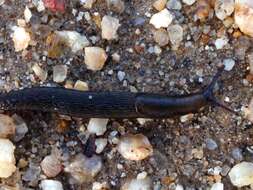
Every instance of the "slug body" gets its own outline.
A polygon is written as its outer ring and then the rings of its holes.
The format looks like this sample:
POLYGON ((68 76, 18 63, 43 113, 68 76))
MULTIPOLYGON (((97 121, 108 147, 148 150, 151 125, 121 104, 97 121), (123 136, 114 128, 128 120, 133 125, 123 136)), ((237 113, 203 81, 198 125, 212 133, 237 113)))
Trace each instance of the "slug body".
POLYGON ((220 70, 215 76, 211 84, 202 92, 188 95, 171 97, 166 95, 153 94, 147 93, 114 92, 87 92, 61 88, 45 87, 30 88, 17 91, 13 91, 0 95, 0 109, 5 110, 30 110, 48 112, 54 112, 75 117, 90 118, 139 118, 137 117, 146 118, 167 118, 172 116, 198 112, 203 107, 207 105, 214 100, 212 90, 221 72, 220 70))

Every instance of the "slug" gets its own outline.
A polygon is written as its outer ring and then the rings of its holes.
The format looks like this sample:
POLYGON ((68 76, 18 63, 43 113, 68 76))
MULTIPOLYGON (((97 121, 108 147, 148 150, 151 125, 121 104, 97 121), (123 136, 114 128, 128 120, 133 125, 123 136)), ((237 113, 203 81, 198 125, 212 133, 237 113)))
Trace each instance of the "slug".
POLYGON ((172 96, 148 93, 115 92, 96 92, 80 91, 69 89, 49 87, 41 87, 29 88, 16 91, 12 91, 0 95, 0 109, 5 110, 27 110, 49 112, 54 112, 75 117, 88 118, 167 118, 172 116, 181 115, 198 112, 201 108, 211 104, 220 106, 234 113, 234 111, 215 100, 213 93, 213 89, 224 68, 220 68, 212 80, 211 84, 204 90, 198 93, 180 96, 172 96))

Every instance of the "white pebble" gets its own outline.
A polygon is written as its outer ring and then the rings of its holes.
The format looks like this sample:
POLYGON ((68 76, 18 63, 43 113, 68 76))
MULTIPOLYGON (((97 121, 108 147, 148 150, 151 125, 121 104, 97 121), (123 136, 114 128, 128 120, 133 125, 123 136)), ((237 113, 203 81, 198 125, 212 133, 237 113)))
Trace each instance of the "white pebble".
POLYGON ((105 138, 99 138, 95 140, 96 149, 96 153, 98 154, 102 153, 102 152, 106 146, 107 144, 107 139, 105 138))
POLYGON ((216 183, 215 183, 212 185, 211 190, 224 190, 224 184, 219 182, 218 182, 216 183))
POLYGON ((232 14, 234 10, 234 0, 216 0, 215 3, 215 13, 218 19, 223 20, 232 14))
POLYGON ((151 190, 152 188, 151 183, 152 183, 150 178, 148 177, 147 177, 143 179, 135 179, 127 180, 123 185, 121 188, 121 190, 151 190))
POLYGON ((56 33, 61 39, 65 41, 68 46, 69 47, 70 47, 73 53, 77 53, 75 52, 82 50, 87 46, 90 44, 86 37, 75 31, 67 31, 63 30, 65 31, 57 31, 56 33))
POLYGON ((31 40, 30 34, 27 32, 26 32, 25 28, 21 27, 14 26, 13 28, 12 28, 14 32, 13 33, 12 39, 13 39, 15 50, 16 52, 21 51, 27 48, 29 44, 29 43, 31 40))
POLYGON ((24 13, 24 15, 26 23, 29 23, 32 16, 32 14, 29 8, 27 7, 26 6, 24 13))
POLYGON ((180 25, 176 24, 176 25, 169 26, 167 30, 168 30, 168 32, 171 44, 176 47, 180 45, 180 44, 183 39, 183 29, 180 25))
POLYGON ((223 60, 223 63, 225 67, 226 72, 227 71, 231 71, 233 68, 235 64, 235 60, 230 58, 228 59, 223 60))
POLYGON ((95 176, 99 173, 102 168, 102 159, 98 156, 94 155, 91 157, 89 157, 89 158, 81 154, 80 154, 76 156, 73 161, 69 163, 70 164, 65 167, 64 171, 71 174, 71 175, 78 183, 91 182, 95 176))
POLYGON ((109 190, 109 188, 106 182, 101 183, 97 182, 94 182, 92 185, 92 190, 107 190, 108 189, 109 190))
POLYGON ((57 65, 53 67, 53 81, 57 83, 61 83, 62 82, 66 79, 67 75, 68 67, 65 65, 57 65))
POLYGON ((110 40, 115 39, 119 36, 117 36, 117 31, 120 25, 119 22, 120 21, 116 18, 109 16, 108 17, 107 15, 102 18, 101 26, 102 32, 102 38, 105 39, 110 40))
POLYGON ((163 10, 153 15, 150 20, 150 24, 151 24, 156 28, 158 29, 162 27, 167 28, 171 23, 173 19, 173 15, 171 14, 169 10, 165 9, 163 9, 163 10))
POLYGON ((188 5, 192 5, 197 1, 195 0, 183 0, 183 4, 184 3, 188 5))
POLYGON ((0 139, 0 178, 7 178, 11 176, 16 170, 15 162, 15 158, 14 153, 15 147, 11 141, 7 139, 0 139))
POLYGON ((40 64, 35 63, 32 67, 32 69, 35 74, 39 79, 40 80, 43 82, 47 79, 48 74, 46 70, 42 69, 39 65, 40 64))
POLYGON ((141 134, 131 135, 133 134, 128 134, 128 135, 121 137, 117 147, 118 152, 126 159, 131 160, 142 160, 146 158, 151 155, 152 155, 153 151, 152 145, 150 143, 147 137, 141 134))
POLYGON ((95 71, 101 70, 102 69, 107 58, 107 56, 105 50, 99 47, 86 47, 85 50, 85 64, 86 64, 88 69, 95 71))
POLYGON ((177 184, 175 190, 184 190, 183 186, 179 184, 177 184))
POLYGON ((82 4, 84 8, 91 9, 93 5, 96 1, 97 0, 80 0, 81 5, 82 4))
POLYGON ((215 43, 216 49, 221 49, 226 45, 228 44, 228 39, 225 37, 220 38, 216 39, 215 43))
POLYGON ((117 76, 119 80, 119 81, 123 81, 125 77, 126 74, 124 74, 126 73, 122 71, 118 71, 117 76))
POLYGON ((12 117, 14 121, 16 129, 15 130, 15 134, 14 141, 17 142, 24 138, 24 137, 28 131, 28 128, 26 124, 23 119, 19 116, 15 114, 12 117))
POLYGON ((88 84, 86 82, 79 80, 77 80, 74 86, 74 89, 82 91, 88 91, 89 89, 88 84))
POLYGON ((98 136, 102 135, 106 132, 107 128, 107 124, 109 120, 109 119, 93 118, 92 117, 89 121, 87 129, 90 133, 96 134, 98 136))
POLYGON ((233 167, 228 174, 233 185, 239 187, 247 186, 251 184, 253 184, 253 163, 249 162, 241 162, 233 167))
POLYGON ((40 184, 40 188, 43 190, 63 190, 63 186, 61 182, 56 180, 42 180, 40 184))

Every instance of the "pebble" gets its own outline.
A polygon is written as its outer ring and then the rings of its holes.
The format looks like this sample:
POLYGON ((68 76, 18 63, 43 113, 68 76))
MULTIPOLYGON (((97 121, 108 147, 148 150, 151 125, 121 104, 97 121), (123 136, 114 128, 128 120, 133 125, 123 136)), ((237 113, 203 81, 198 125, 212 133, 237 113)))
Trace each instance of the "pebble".
POLYGON ((223 48, 224 46, 228 44, 228 39, 225 37, 220 38, 216 39, 215 44, 216 49, 218 49, 218 50, 223 48))
POLYGON ((29 23, 31 18, 32 18, 32 14, 29 8, 27 7, 26 6, 24 13, 24 15, 26 23, 29 23))
POLYGON ((253 52, 252 52, 248 54, 248 59, 250 70, 250 74, 252 74, 253 76, 253 52))
POLYGON ((252 98, 249 104, 248 108, 243 109, 245 117, 252 122, 253 122, 253 98, 252 98))
POLYGON ((251 0, 236 0, 235 3, 235 15, 234 13, 235 24, 239 27, 242 32, 252 37, 253 37, 253 1, 251 0))
POLYGON ((217 143, 212 139, 208 138, 205 140, 206 148, 210 150, 216 150, 214 149, 218 148, 218 147, 217 143))
POLYGON ((117 76, 119 80, 119 81, 123 81, 125 77, 126 74, 124 74, 126 73, 122 71, 118 71, 117 76))
POLYGON ((112 40, 117 38, 118 37, 117 32, 118 29, 120 25, 119 23, 119 19, 109 16, 108 17, 107 15, 103 17, 102 20, 101 24, 102 36, 103 39, 112 40))
POLYGON ((109 190, 109 188, 106 182, 101 183, 97 182, 94 182, 92 185, 92 190, 109 190))
POLYGON ((165 9, 163 9, 163 10, 153 15, 150 20, 150 24, 151 24, 156 28, 158 29, 163 27, 166 28, 170 25, 173 19, 173 15, 171 14, 169 10, 165 9))
POLYGON ((211 11, 210 1, 208 0, 198 0, 197 3, 197 10, 196 14, 197 18, 201 21, 205 21, 209 16, 209 14, 211 11))
POLYGON ((88 91, 89 89, 88 84, 86 82, 79 80, 77 80, 74 86, 74 89, 82 91, 88 91))
POLYGON ((167 0, 157 0, 153 3, 153 7, 158 11, 162 11, 165 7, 167 2, 167 0))
POLYGON ((193 119, 194 116, 195 115, 191 113, 186 115, 180 116, 180 120, 183 124, 184 123, 192 119, 193 119))
POLYGON ((82 154, 78 154, 74 159, 74 160, 67 165, 64 170, 66 170, 64 171, 71 174, 71 175, 78 183, 91 182, 95 176, 99 173, 102 168, 102 160, 99 156, 95 155, 94 155, 91 157, 87 157, 82 154))
POLYGON ((167 30, 168 30, 168 33, 170 41, 172 45, 172 46, 177 47, 178 47, 183 39, 183 29, 180 25, 176 24, 177 25, 173 25, 169 26, 167 30))
POLYGON ((166 5, 166 6, 168 9, 177 10, 181 10, 182 6, 181 2, 178 0, 169 0, 166 5))
POLYGON ((23 119, 19 116, 15 114, 12 117, 15 124, 16 130, 15 128, 15 132, 14 141, 17 142, 23 139, 27 132, 28 132, 28 128, 27 125, 23 119))
POLYGON ((166 46, 169 42, 169 38, 168 33, 165 29, 161 29, 154 31, 154 34, 153 32, 155 42, 159 44, 158 45, 162 47, 162 46, 166 46))
POLYGON ((27 32, 26 32, 25 28, 16 26, 15 26, 12 28, 13 32, 12 38, 13 40, 16 53, 17 52, 24 50, 27 48, 31 40, 30 34, 27 32))
POLYGON ((57 83, 59 83, 64 82, 65 78, 66 80, 68 68, 66 65, 57 65, 53 67, 53 81, 57 83))
POLYGON ((223 20, 229 16, 234 12, 234 0, 216 0, 215 3, 215 13, 217 18, 221 20, 223 20))
POLYGON ((95 140, 96 149, 96 153, 98 154, 102 153, 107 144, 107 139, 105 138, 99 138, 95 140))
POLYGON ((227 71, 231 71, 233 68, 235 64, 235 60, 231 58, 229 58, 224 60, 223 59, 223 63, 225 67, 224 69, 227 71))
POLYGON ((52 154, 53 155, 49 155, 45 157, 42 161, 40 165, 42 170, 46 176, 50 178, 55 177, 62 171, 62 165, 60 161, 56 155, 52 154))
POLYGON ((184 187, 182 185, 178 184, 177 184, 175 188, 175 190, 184 190, 184 187))
POLYGON ((107 56, 105 50, 99 47, 86 47, 85 50, 85 63, 88 69, 93 71, 97 71, 102 69, 104 65, 106 60, 107 60, 107 56))
POLYGON ((43 190, 63 190, 63 186, 61 182, 56 180, 42 180, 40 184, 40 188, 43 190))
POLYGON ((12 118, 9 116, 8 115, 0 114, 0 138, 7 138, 13 136, 15 134, 16 126, 14 122, 13 118, 12 118))
POLYGON ((152 182, 150 178, 148 177, 147 177, 143 179, 130 179, 125 182, 121 188, 121 190, 151 190, 152 188, 152 182))
POLYGON ((39 79, 39 80, 43 82, 46 81, 48 74, 46 70, 42 69, 39 65, 40 64, 35 63, 32 67, 32 69, 35 74, 39 79))
POLYGON ((214 183, 211 188, 211 190, 223 190, 224 188, 224 184, 219 182, 215 183, 214 183))
POLYGON ((0 178, 7 178, 11 176, 16 170, 15 161, 16 163, 14 153, 15 147, 11 141, 7 139, 2 139, 1 137, 0 142, 0 178))
POLYGON ((22 177, 23 180, 27 182, 29 182, 33 184, 33 183, 37 183, 38 180, 41 172, 41 168, 33 163, 31 162, 30 161, 29 167, 25 172, 22 177))
POLYGON ((93 5, 96 1, 97 0, 80 0, 80 2, 83 6, 83 7, 87 9, 91 9, 93 5))
POLYGON ((128 135, 121 137, 117 147, 118 152, 122 155, 125 159, 139 161, 137 160, 142 160, 153 154, 153 150, 152 146, 149 141, 147 137, 141 134, 131 135, 133 134, 128 134, 128 135))
POLYGON ((125 8, 125 6, 124 1, 120 0, 106 0, 107 5, 108 9, 112 10, 118 13, 123 13, 125 8))
POLYGON ((239 187, 247 186, 253 184, 253 163, 249 162, 241 162, 233 167, 230 171, 228 175, 229 175, 231 181, 234 186, 239 187))
POLYGON ((195 0, 182 0, 183 2, 184 3, 188 5, 192 5, 197 1, 195 0))
POLYGON ((107 130, 107 126, 109 119, 93 118, 92 117, 89 121, 87 128, 87 129, 90 133, 95 134, 98 136, 99 136, 103 135, 106 131, 107 130))
POLYGON ((232 151, 232 156, 235 160, 239 161, 243 160, 242 150, 239 148, 234 148, 232 151))
POLYGON ((67 46, 71 48, 72 52, 75 53, 81 50, 82 50, 90 44, 86 37, 75 31, 69 31, 63 30, 65 31, 57 31, 56 33, 65 43, 66 41, 67 46))

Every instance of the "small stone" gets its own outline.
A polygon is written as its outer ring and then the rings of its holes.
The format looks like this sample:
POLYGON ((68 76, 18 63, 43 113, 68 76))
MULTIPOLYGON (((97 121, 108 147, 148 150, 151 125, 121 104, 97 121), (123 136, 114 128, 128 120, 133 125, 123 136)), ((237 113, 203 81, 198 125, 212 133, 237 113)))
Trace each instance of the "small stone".
POLYGON ((250 74, 252 74, 253 76, 253 53, 252 51, 249 55, 248 53, 248 59, 250 70, 250 74))
POLYGON ((120 55, 117 53, 113 53, 112 56, 113 61, 117 63, 120 61, 120 55))
POLYGON ((106 182, 101 183, 97 182, 94 182, 92 185, 92 190, 109 190, 110 189, 107 184, 106 182))
POLYGON ((31 163, 30 162, 29 167, 25 172, 22 177, 23 181, 32 183, 33 184, 38 182, 41 171, 41 168, 33 163, 31 163))
POLYGON ((43 190, 63 190, 63 186, 61 182, 56 180, 42 180, 40 184, 40 188, 43 190))
POLYGON ((188 5, 192 5, 197 1, 195 0, 182 0, 183 2, 184 3, 188 5))
POLYGON ((148 177, 147 177, 143 179, 130 179, 125 182, 121 188, 121 190, 151 190, 152 188, 152 182, 150 178, 148 177))
POLYGON ((214 150, 218 147, 217 143, 212 139, 208 138, 205 140, 206 148, 210 150, 214 150))
POLYGON ((107 15, 103 17, 102 20, 101 24, 102 36, 103 39, 112 40, 117 38, 118 37, 117 35, 117 31, 120 25, 119 22, 120 21, 116 18, 109 16, 107 16, 107 15))
POLYGON ((90 133, 96 134, 98 136, 102 135, 106 132, 107 128, 107 124, 109 120, 109 119, 92 118, 91 118, 88 124, 87 129, 90 133))
POLYGON ((118 152, 126 159, 131 160, 135 160, 135 161, 144 159, 151 155, 152 155, 153 151, 152 145, 150 143, 147 137, 141 134, 135 134, 137 135, 128 134, 130 135, 123 136, 120 140, 117 147, 118 152))
POLYGON ((234 12, 234 0, 216 0, 215 3, 215 13, 218 19, 223 20, 229 16, 234 12))
POLYGON ((118 71, 117 76, 119 80, 119 81, 123 81, 125 77, 126 74, 124 74, 126 73, 122 71, 118 71))
POLYGON ((251 0, 236 0, 235 3, 235 15, 234 13, 235 24, 239 27, 242 32, 253 37, 253 1, 251 0))
POLYGON ((68 68, 66 65, 57 65, 53 67, 53 78, 54 82, 59 83, 64 82, 65 78, 66 80, 68 68))
POLYGON ((32 18, 32 14, 29 8, 27 7, 26 6, 24 13, 24 15, 26 23, 29 23, 31 18, 32 18))
POLYGON ((227 71, 231 71, 233 68, 235 64, 235 60, 231 58, 223 60, 223 63, 225 67, 224 69, 227 71))
POLYGON ((208 18, 209 14, 211 11, 210 1, 208 0, 198 0, 197 3, 197 11, 196 13, 197 17, 200 21, 204 21, 208 18))
POLYGON ((41 168, 43 172, 44 172, 46 176, 52 178, 52 177, 56 177, 62 170, 62 165, 60 161, 56 155, 52 154, 53 155, 46 156, 42 161, 40 165, 41 165, 41 168))
POLYGON ((163 46, 167 45, 169 43, 169 39, 168 32, 164 29, 158 29, 160 30, 156 30, 153 35, 154 35, 154 39, 157 44, 158 42, 158 45, 162 47, 163 46))
POLYGON ((157 0, 153 3, 153 7, 158 11, 162 11, 165 7, 167 2, 167 0, 157 0))
POLYGON ((175 190, 184 190, 183 186, 179 184, 177 184, 175 190))
POLYGON ((224 184, 219 182, 215 183, 214 183, 211 188, 211 190, 223 190, 224 188, 224 184))
POLYGON ((151 24, 156 28, 158 29, 162 27, 167 28, 171 23, 173 19, 173 15, 171 14, 169 10, 165 9, 163 9, 163 10, 153 15, 150 20, 150 24, 151 24))
POLYGON ((67 44, 67 46, 71 48, 72 52, 75 53, 79 51, 84 49, 84 48, 90 44, 86 37, 75 31, 69 31, 63 30, 65 31, 57 31, 56 33, 61 39, 63 41, 67 44))
POLYGON ((102 69, 107 58, 106 52, 102 48, 98 47, 86 47, 85 50, 85 64, 86 64, 88 69, 95 71, 101 70, 102 69))
POLYGON ((11 176, 16 170, 15 162, 15 158, 14 153, 15 147, 11 141, 7 139, 0 139, 0 178, 7 178, 11 176))
POLYGON ((71 163, 65 167, 65 172, 70 173, 71 175, 78 183, 91 182, 95 176, 99 173, 102 168, 102 159, 98 156, 94 155, 91 157, 89 157, 89 158, 81 154, 78 154, 71 163))
POLYGON ((74 89, 82 91, 88 91, 89 89, 89 88, 87 83, 80 80, 77 80, 74 86, 74 89))
POLYGON ((37 11, 40 12, 41 12, 45 10, 45 6, 43 2, 43 0, 38 0, 37 5, 36 3, 37 11))
POLYGON ((193 119, 194 115, 195 114, 186 114, 188 115, 184 115, 180 117, 180 121, 183 123, 184 123, 192 119, 193 119))
POLYGON ((106 0, 107 6, 109 9, 119 13, 122 13, 124 11, 125 7, 124 1, 120 0, 106 0))
POLYGON ((65 9, 65 0, 43 0, 44 4, 44 6, 54 12, 59 12, 64 13, 65 9))
POLYGON ((14 121, 16 129, 15 130, 16 132, 14 137, 14 141, 17 142, 23 139, 27 132, 28 132, 28 128, 27 125, 23 119, 19 116, 15 114, 12 117, 14 121))
POLYGON ((183 39, 183 29, 180 25, 176 24, 177 25, 173 25, 169 26, 167 30, 168 30, 169 38, 172 45, 172 46, 176 46, 176 47, 180 45, 180 44, 183 39))
POLYGON ((253 184, 253 163, 249 162, 241 162, 233 167, 230 171, 228 175, 229 175, 231 181, 234 186, 239 187, 247 186, 251 184, 253 184))
POLYGON ((13 28, 12 28, 14 32, 13 33, 12 39, 13 39, 15 50, 16 52, 21 51, 27 48, 29 44, 29 43, 31 40, 30 34, 27 32, 26 32, 25 28, 21 27, 14 26, 13 28))
POLYGON ((228 44, 228 39, 224 37, 216 39, 215 44, 217 50, 218 48, 218 50, 223 48, 224 46, 228 44))
POLYGON ((239 161, 243 160, 242 150, 239 148, 234 148, 232 151, 232 156, 235 160, 239 161))
POLYGON ((16 126, 14 122, 13 118, 12 118, 9 116, 8 115, 0 114, 0 138, 7 138, 13 136, 15 134, 16 126))
POLYGON ((106 146, 107 144, 107 139, 105 138, 99 138, 95 140, 96 149, 96 153, 98 154, 102 153, 102 152, 106 146))
POLYGON ((194 158, 198 159, 202 159, 204 155, 203 149, 201 146, 200 148, 196 148, 192 149, 192 154, 194 158))
POLYGON ((169 9, 176 10, 180 10, 182 7, 182 5, 180 1, 178 0, 169 0, 166 5, 167 8, 169 9))
POLYGON ((46 81, 48 75, 47 71, 46 71, 40 67, 36 62, 32 67, 32 69, 35 74, 42 82, 46 81))
POLYGON ((97 0, 80 0, 81 5, 82 4, 84 8, 91 9, 93 5, 96 1, 97 0))

